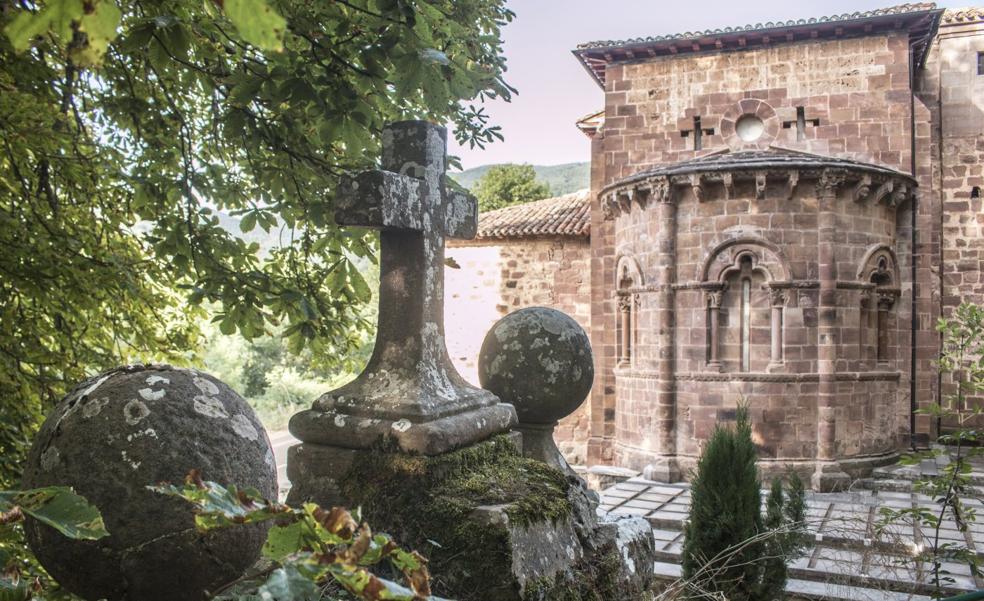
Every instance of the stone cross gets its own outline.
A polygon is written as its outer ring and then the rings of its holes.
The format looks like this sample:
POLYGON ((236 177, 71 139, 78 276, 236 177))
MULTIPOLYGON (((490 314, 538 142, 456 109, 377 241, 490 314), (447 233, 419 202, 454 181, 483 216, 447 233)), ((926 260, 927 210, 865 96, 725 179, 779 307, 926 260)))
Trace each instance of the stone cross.
POLYGON ((445 237, 472 239, 477 231, 477 202, 473 196, 446 187, 446 129, 423 121, 406 121, 388 125, 383 132, 382 168, 343 177, 336 199, 336 221, 340 224, 380 229, 381 269, 378 330, 374 350, 367 367, 356 380, 319 398, 311 409, 293 416, 289 430, 303 442, 353 448, 368 448, 385 436, 396 439, 403 450, 435 455, 509 429, 516 421, 515 409, 489 392, 467 384, 451 364, 445 344, 443 310, 444 291, 445 237))

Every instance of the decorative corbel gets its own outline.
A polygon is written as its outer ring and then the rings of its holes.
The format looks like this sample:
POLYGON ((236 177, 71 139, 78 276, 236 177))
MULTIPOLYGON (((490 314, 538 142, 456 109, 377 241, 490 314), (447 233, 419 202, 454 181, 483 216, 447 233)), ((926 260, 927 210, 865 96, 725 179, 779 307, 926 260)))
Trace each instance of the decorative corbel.
POLYGON ((909 186, 905 184, 901 184, 892 191, 889 201, 891 207, 898 207, 908 199, 910 191, 909 186))
POLYGON ((615 201, 614 194, 610 194, 601 198, 600 203, 604 220, 611 220, 615 218, 618 212, 617 204, 615 201))
POLYGON ((788 175, 787 186, 785 191, 787 200, 792 200, 795 190, 798 185, 800 176, 799 171, 790 171, 788 175))
POLYGON ((817 195, 820 197, 831 197, 836 196, 838 190, 844 183, 847 179, 847 171, 837 168, 827 168, 822 171, 821 176, 817 182, 817 195))
POLYGON ((642 186, 631 189, 631 198, 642 210, 646 207, 651 190, 647 187, 642 186))
POLYGON ((891 195, 894 189, 894 182, 892 179, 888 179, 879 186, 872 196, 873 202, 876 204, 880 203, 891 195))
POLYGON ((734 197, 734 188, 733 173, 723 173, 722 176, 722 181, 724 186, 725 194, 725 199, 730 199, 734 197))
POLYGON ((619 209, 627 214, 630 210, 631 206, 631 200, 630 191, 620 190, 615 193, 616 203, 619 209))
POLYGON ((856 185, 853 191, 853 198, 854 202, 859 203, 866 199, 869 195, 871 191, 872 179, 870 175, 866 174, 861 177, 861 178, 856 185))
POLYGON ((698 202, 703 202, 705 197, 705 187, 703 174, 695 173, 690 175, 690 185, 693 193, 698 202))
POLYGON ((755 179, 756 199, 761 200, 765 198, 766 187, 767 179, 767 175, 765 171, 755 172, 755 179))

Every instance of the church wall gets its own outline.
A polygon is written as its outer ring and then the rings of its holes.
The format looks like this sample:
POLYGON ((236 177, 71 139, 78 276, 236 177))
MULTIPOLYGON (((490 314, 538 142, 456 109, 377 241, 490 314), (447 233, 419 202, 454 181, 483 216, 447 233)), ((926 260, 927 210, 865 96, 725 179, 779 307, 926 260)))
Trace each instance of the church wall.
MULTIPOLYGON (((737 184, 730 199, 711 185, 701 202, 686 187, 677 189, 675 200, 675 297, 674 301, 675 451, 684 472, 698 457, 701 445, 720 421, 732 418, 738 402, 748 402, 762 459, 775 461, 778 472, 788 463, 812 463, 816 457, 818 364, 818 205, 814 182, 802 182, 790 199, 782 182, 769 182, 763 199, 756 199, 753 182, 737 184), (781 261, 761 258, 772 279, 793 282, 784 299, 782 337, 783 365, 776 370, 771 364, 770 294, 762 276, 756 274, 751 295, 750 366, 741 374, 739 366, 739 303, 734 283, 723 291, 719 320, 721 368, 708 367, 708 303, 704 270, 723 259, 711 253, 737 238, 761 240, 781 255, 781 261)), ((835 255, 838 269, 838 310, 836 455, 844 459, 885 455, 897 449, 908 426, 899 405, 905 403, 904 372, 908 355, 908 339, 899 334, 899 306, 894 294, 883 327, 887 327, 882 360, 877 361, 877 299, 863 300, 862 284, 870 282, 864 270, 875 248, 895 248, 897 210, 886 202, 855 202, 849 189, 842 191, 836 207, 835 255)), ((618 464, 641 470, 662 449, 658 445, 655 398, 660 360, 658 316, 659 302, 653 282, 659 267, 659 222, 653 204, 633 203, 614 219, 616 256, 639 266, 639 281, 632 282, 635 300, 631 358, 616 367, 615 459, 618 464)), ((899 289, 900 274, 893 273, 891 289, 899 289)))
POLYGON ((726 147, 721 132, 721 121, 729 109, 747 97, 767 101, 790 127, 781 129, 774 143, 783 147, 839 157, 852 158, 909 171, 910 107, 907 34, 900 33, 851 39, 787 43, 759 49, 681 57, 660 57, 641 62, 610 65, 607 70, 604 156, 606 184, 659 164, 681 161, 726 147), (714 134, 704 134, 702 151, 693 150, 693 131, 684 137, 682 132, 694 129, 693 117, 700 116, 702 128, 714 129, 714 134), (818 127, 808 123, 799 141, 795 126, 799 106, 804 107, 806 120, 820 119, 818 127))
MULTIPOLYGON (((979 53, 984 53, 984 16, 979 12, 961 19, 951 18, 953 13, 947 12, 925 70, 920 92, 933 114, 935 139, 931 150, 938 184, 932 200, 941 208, 936 226, 942 228, 939 270, 942 279, 937 299, 944 315, 950 314, 961 302, 984 303, 984 176, 984 74, 979 74, 979 53)), ((944 375, 943 400, 955 391, 944 375)), ((984 401, 979 399, 970 399, 961 410, 984 401)), ((942 427, 956 427, 956 420, 947 420, 942 427)))
MULTIPOLYGON (((520 308, 532 306, 543 306, 555 308, 573 317, 585 330, 590 332, 590 303, 591 294, 589 241, 585 238, 551 237, 528 239, 480 240, 471 242, 451 241, 447 253, 461 268, 445 268, 445 324, 447 345, 452 362, 466 380, 478 386, 477 359, 485 335, 499 318, 520 308)), ((555 430, 555 441, 571 464, 586 464, 587 442, 590 433, 590 403, 586 402, 574 413, 562 421, 555 430)))

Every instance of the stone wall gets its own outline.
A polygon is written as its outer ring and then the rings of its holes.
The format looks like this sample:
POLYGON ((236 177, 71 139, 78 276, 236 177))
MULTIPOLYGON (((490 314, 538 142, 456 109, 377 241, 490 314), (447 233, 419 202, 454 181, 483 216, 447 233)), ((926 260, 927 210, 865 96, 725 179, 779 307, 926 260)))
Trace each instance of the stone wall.
MULTIPOLYGON (((919 93, 932 115, 931 173, 934 186, 933 204, 937 207, 933 225, 938 259, 934 276, 943 280, 935 300, 943 314, 948 314, 962 302, 984 303, 984 168, 984 75, 978 72, 979 53, 984 53, 984 11, 972 9, 961 13, 947 11, 921 77, 919 93)), ((953 393, 953 387, 944 380, 943 397, 953 393)), ((970 399, 971 403, 980 403, 982 399, 970 399)), ((956 423, 944 423, 944 428, 956 423)))
MULTIPOLYGON (((590 332, 589 300, 591 296, 589 241, 582 237, 549 237, 545 238, 489 239, 468 242, 452 241, 446 253, 460 268, 445 268, 445 323, 448 349, 455 367, 468 380, 477 384, 477 358, 485 335, 496 321, 507 313, 529 306, 544 306, 558 309, 573 317, 586 331, 590 332)), ((555 440, 570 463, 584 465, 587 461, 586 452, 590 426, 590 404, 586 403, 574 413, 562 421, 555 431, 555 440)))
MULTIPOLYGON (((662 57, 607 66, 604 127, 593 141, 593 193, 617 180, 653 167, 735 148, 734 119, 757 99, 768 103, 769 145, 873 163, 908 173, 911 169, 912 116, 907 35, 902 32, 851 39, 796 42, 749 50, 662 57), (698 116, 704 132, 701 150, 694 150, 694 118, 698 116), (795 123, 800 109, 806 125, 800 132, 795 123)), ((891 365, 883 370, 892 383, 887 394, 879 382, 841 382, 837 396, 846 400, 876 389, 871 406, 879 432, 866 428, 856 409, 845 404, 838 419, 838 454, 859 455, 882 453, 898 444, 908 431, 909 347, 911 264, 907 205, 885 215, 872 207, 838 217, 839 270, 854 276, 861 256, 872 244, 889 244, 898 256, 900 296, 893 308, 889 341, 891 365)), ((747 396, 778 438, 769 445, 780 457, 815 457, 816 410, 796 406, 803 394, 815 394, 816 382, 739 382, 727 399, 704 394, 689 376, 704 356, 706 309, 697 292, 679 290, 674 304, 678 310, 676 428, 677 451, 685 456, 695 452, 694 434, 710 427, 717 412, 731 409, 738 394, 747 396)), ((643 410, 654 382, 644 377, 634 381, 624 367, 617 367, 615 262, 633 246, 651 254, 658 228, 652 215, 624 226, 602 221, 596 211, 593 226, 593 344, 604 349, 598 377, 606 388, 593 398, 596 416, 605 416, 605 423, 594 425, 597 439, 623 448, 651 446, 654 428, 643 410)), ((731 209, 716 202, 681 207, 676 269, 680 283, 688 280, 717 237, 735 226, 755 229, 791 251, 797 278, 816 278, 815 198, 776 219, 776 199, 753 202, 730 199, 731 209)), ((816 291, 805 291, 791 299, 784 345, 790 372, 816 371, 816 291)), ((871 369, 872 341, 862 334, 859 291, 841 293, 845 345, 839 353, 837 371, 871 369)), ((920 312, 920 344, 931 342, 934 319, 928 308, 920 312)), ((605 444, 598 444, 592 462, 620 461, 633 454, 631 450, 606 458, 605 444)), ((655 358, 659 348, 640 336, 637 353, 655 358)), ((724 361, 735 360, 726 338, 722 347, 724 361)), ((654 328, 642 310, 637 328, 654 328)), ((753 352, 768 353, 767 341, 758 339, 753 352)), ((932 381, 926 377, 922 394, 931 394, 932 381)), ((928 237, 921 250, 929 257, 928 237)), ((917 132, 928 140, 928 127, 917 132)), ((929 113, 917 106, 917 117, 929 113)))
POLYGON ((606 112, 602 161, 606 165, 605 184, 655 165, 680 161, 726 147, 721 124, 733 106, 745 99, 763 99, 774 107, 781 125, 774 144, 829 156, 851 158, 908 171, 910 145, 910 103, 907 34, 902 33, 841 40, 797 42, 744 51, 712 53, 677 58, 662 57, 640 62, 609 65, 606 76, 606 112), (715 129, 713 134, 703 135, 703 150, 693 151, 693 133, 685 137, 682 132, 694 129, 693 117, 700 116, 702 128, 715 129), (805 120, 819 119, 819 126, 807 125, 800 140, 794 125, 798 107, 803 107, 805 120))

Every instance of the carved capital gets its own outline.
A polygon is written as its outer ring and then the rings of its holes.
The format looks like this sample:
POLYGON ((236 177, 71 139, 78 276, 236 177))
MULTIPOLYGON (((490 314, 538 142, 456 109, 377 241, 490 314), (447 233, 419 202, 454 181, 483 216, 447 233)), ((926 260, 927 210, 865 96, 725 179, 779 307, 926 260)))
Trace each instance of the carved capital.
POLYGON ((633 295, 627 294, 619 294, 616 299, 618 309, 620 313, 626 313, 631 311, 634 304, 633 295))
POLYGON ((713 309, 719 309, 722 303, 724 290, 709 290, 705 292, 705 298, 708 308, 713 309))
POLYGON ((891 309, 896 300, 896 296, 894 292, 878 292, 878 311, 887 311, 891 309))
POLYGON ((672 202, 672 188, 668 177, 662 176, 649 179, 648 183, 650 190, 650 196, 654 202, 661 203, 672 202))
POLYGON ((873 291, 869 288, 865 288, 860 291, 860 298, 861 306, 865 308, 870 306, 873 295, 873 291))
POLYGON ((788 299, 788 294, 787 290, 780 288, 769 288, 770 303, 772 307, 783 307, 786 303, 788 299))

